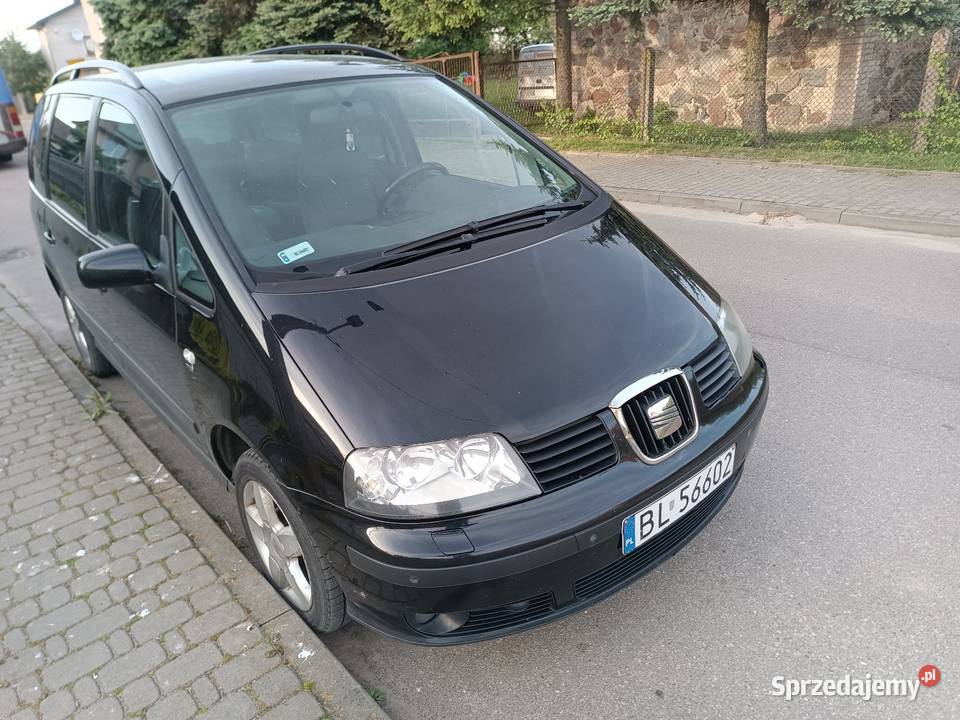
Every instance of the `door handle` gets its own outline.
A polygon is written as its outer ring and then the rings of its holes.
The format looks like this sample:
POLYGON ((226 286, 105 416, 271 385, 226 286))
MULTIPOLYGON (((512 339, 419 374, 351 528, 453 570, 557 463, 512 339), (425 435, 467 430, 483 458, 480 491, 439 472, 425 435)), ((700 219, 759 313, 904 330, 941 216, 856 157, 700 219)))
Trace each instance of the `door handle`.
POLYGON ((190 349, 184 348, 182 352, 182 356, 185 363, 189 370, 192 372, 194 371, 195 363, 195 355, 190 349))
POLYGON ((53 244, 56 242, 55 237, 50 229, 45 229, 43 233, 43 237, 49 244, 53 244))

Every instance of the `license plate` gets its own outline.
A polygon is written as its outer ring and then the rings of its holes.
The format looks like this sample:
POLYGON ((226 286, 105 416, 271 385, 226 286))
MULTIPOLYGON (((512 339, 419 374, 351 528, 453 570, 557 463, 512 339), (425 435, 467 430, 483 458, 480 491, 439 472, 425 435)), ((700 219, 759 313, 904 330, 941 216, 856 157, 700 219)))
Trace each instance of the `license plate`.
POLYGON ((693 476, 678 485, 666 494, 638 512, 624 519, 622 525, 622 542, 623 554, 628 554, 653 538, 700 504, 711 495, 733 474, 736 447, 734 444, 693 476))

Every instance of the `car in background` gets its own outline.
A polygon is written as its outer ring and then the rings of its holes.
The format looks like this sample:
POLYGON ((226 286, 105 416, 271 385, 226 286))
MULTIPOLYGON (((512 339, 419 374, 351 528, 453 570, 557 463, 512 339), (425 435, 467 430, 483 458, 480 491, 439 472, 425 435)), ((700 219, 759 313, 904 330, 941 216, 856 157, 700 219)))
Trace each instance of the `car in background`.
POLYGON ((0 68, 0 162, 5 162, 12 159, 12 155, 25 149, 27 143, 13 99, 12 94, 8 86, 2 70, 0 68))
POLYGON ((555 102, 556 98, 555 75, 555 51, 553 43, 546 43, 524 46, 519 53, 517 102, 521 107, 532 110, 539 109, 542 104, 555 102))

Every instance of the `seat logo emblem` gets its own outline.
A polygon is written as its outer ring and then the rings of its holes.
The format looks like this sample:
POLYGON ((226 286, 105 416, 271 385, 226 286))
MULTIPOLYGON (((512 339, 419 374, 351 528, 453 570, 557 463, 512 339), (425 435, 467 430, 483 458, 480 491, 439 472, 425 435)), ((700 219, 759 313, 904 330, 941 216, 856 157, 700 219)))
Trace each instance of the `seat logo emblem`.
POLYGON ((646 414, 654 434, 659 441, 682 429, 683 423, 679 410, 673 397, 668 394, 666 396, 648 405, 646 409, 646 414))

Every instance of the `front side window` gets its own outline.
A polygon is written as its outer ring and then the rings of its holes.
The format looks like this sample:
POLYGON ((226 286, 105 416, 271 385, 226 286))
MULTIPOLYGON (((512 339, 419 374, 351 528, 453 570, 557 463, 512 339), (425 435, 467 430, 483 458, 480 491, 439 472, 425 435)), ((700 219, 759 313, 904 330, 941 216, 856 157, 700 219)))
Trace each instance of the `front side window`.
POLYGON ((197 257, 179 220, 173 219, 175 248, 174 261, 176 272, 177 284, 181 291, 205 305, 213 306, 213 294, 204 274, 201 269, 197 257))
POLYGON ((86 220, 86 170, 84 164, 86 139, 92 107, 92 99, 88 97, 61 94, 58 98, 51 128, 48 164, 48 180, 50 196, 56 203, 80 220, 86 220))
POLYGON ((115 244, 132 243, 140 247, 153 262, 159 261, 161 254, 163 191, 159 176, 147 152, 142 135, 127 111, 112 103, 104 102, 100 109, 96 132, 94 155, 94 200, 96 208, 96 219, 100 234, 107 241, 115 244))
POLYGON ((510 212, 577 199, 581 189, 576 180, 521 136, 437 78, 419 75, 320 83, 198 103, 172 111, 172 121, 224 225, 254 277, 285 278, 328 276, 346 264, 378 256, 386 249, 510 212))

